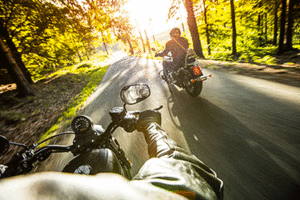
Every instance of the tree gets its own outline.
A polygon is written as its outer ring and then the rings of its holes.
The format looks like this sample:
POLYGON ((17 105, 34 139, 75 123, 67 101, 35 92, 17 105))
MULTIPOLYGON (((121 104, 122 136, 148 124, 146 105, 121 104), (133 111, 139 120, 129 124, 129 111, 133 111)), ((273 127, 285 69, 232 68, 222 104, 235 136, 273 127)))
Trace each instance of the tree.
POLYGON ((231 9, 231 13, 232 27, 232 55, 236 56, 236 29, 235 20, 235 16, 234 1, 232 0, 230 0, 231 9))
POLYGON ((51 4, 47 3, 43 3, 37 0, 12 0, 8 1, 4 0, 0 0, 0 8, 1 12, 0 23, 1 35, 3 38, 5 43, 11 51, 13 57, 16 62, 22 71, 26 78, 29 83, 33 83, 30 72, 27 69, 23 61, 23 55, 30 53, 39 48, 39 44, 48 42, 49 35, 44 33, 53 23, 59 21, 63 21, 57 19, 58 13, 56 7, 51 4))
POLYGON ((7 66, 7 70, 13 75, 12 78, 15 82, 17 85, 18 95, 19 97, 23 97, 31 95, 35 94, 34 93, 28 82, 12 56, 11 55, 9 51, 6 47, 1 38, 0 40, 0 56, 3 63, 4 64, 7 66))
POLYGON ((274 5, 275 3, 274 10, 274 28, 273 41, 273 45, 277 45, 278 28, 278 14, 277 14, 280 2, 278 1, 280 0, 275 0, 274 5))
MULTIPOLYGON (((11 49, 14 60, 19 64, 17 65, 21 67, 20 68, 26 79, 30 84, 33 83, 30 72, 27 69, 24 64, 22 60, 22 56, 20 52, 17 49, 17 48, 14 43, 12 39, 9 35, 7 30, 5 27, 4 22, 3 24, 3 19, 0 19, 0 36, 6 40, 6 45, 11 49)), ((9 62, 5 63, 8 64, 9 62)))
POLYGON ((282 7, 281 10, 281 15, 280 26, 280 30, 279 43, 278 54, 282 54, 284 51, 284 42, 285 32, 286 16, 286 0, 281 0, 282 7))
POLYGON ((292 44, 293 29, 294 19, 293 19, 295 14, 294 11, 294 4, 295 6, 294 1, 296 0, 291 0, 289 1, 288 18, 288 23, 286 37, 287 38, 286 43, 286 48, 287 50, 291 50, 293 49, 292 44))
POLYGON ((90 54, 95 51, 95 45, 99 45, 102 40, 98 37, 97 32, 108 32, 105 36, 105 42, 111 42, 110 30, 113 24, 113 21, 121 11, 121 6, 126 0, 117 1, 113 0, 89 1, 91 0, 55 0, 51 1, 45 0, 0 0, 0 35, 5 43, 10 49, 15 60, 29 82, 32 82, 31 75, 40 72, 44 67, 51 66, 60 66, 70 62, 74 62, 77 58, 81 59, 88 58, 90 54), (25 68, 30 65, 30 72, 25 68))
POLYGON ((136 42, 135 39, 134 34, 136 30, 135 29, 132 24, 130 24, 128 16, 124 14, 120 16, 113 21, 113 25, 111 28, 111 29, 113 33, 117 38, 117 40, 121 40, 124 44, 128 43, 130 49, 130 53, 132 54, 134 53, 134 49, 133 45, 131 41, 136 42))
MULTIPOLYGON (((184 0, 184 5, 186 9, 187 13, 187 22, 192 39, 193 43, 194 50, 198 57, 199 56, 200 58, 204 58, 204 57, 200 40, 198 28, 194 12, 193 5, 193 1, 191 0, 184 0)), ((171 7, 169 8, 168 19, 170 19, 174 17, 179 9, 180 3, 181 5, 181 0, 171 0, 173 1, 171 7)))
POLYGON ((145 29, 144 31, 146 39, 146 42, 148 49, 149 54, 151 50, 149 39, 147 33, 147 32, 145 29))
POLYGON ((204 57, 203 53, 200 39, 199 34, 197 23, 195 17, 194 11, 193 8, 193 4, 192 0, 185 0, 185 7, 187 11, 187 21, 190 33, 192 38, 194 50, 198 57, 199 56, 200 58, 204 58, 204 57))
POLYGON ((139 32, 140 38, 142 45, 144 54, 146 52, 145 45, 142 35, 140 29, 139 32))
POLYGON ((208 50, 208 54, 211 55, 210 39, 209 34, 209 29, 208 25, 209 27, 207 20, 207 11, 206 13, 207 9, 205 4, 205 0, 203 0, 203 11, 205 24, 206 30, 207 44, 208 50))

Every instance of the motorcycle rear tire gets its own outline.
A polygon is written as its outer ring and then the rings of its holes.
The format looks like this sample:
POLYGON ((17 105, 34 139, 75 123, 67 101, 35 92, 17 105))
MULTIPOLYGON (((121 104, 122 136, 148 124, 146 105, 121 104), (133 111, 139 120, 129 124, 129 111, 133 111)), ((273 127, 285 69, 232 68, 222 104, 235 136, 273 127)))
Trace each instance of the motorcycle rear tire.
POLYGON ((170 93, 173 94, 173 90, 171 81, 168 75, 167 76, 167 72, 164 71, 164 74, 165 80, 168 86, 170 93))
POLYGON ((203 86, 203 82, 195 82, 193 83, 188 87, 185 88, 187 92, 190 96, 195 97, 199 96, 202 90, 203 86))
POLYGON ((184 81, 186 81, 186 84, 183 85, 185 85, 185 89, 190 96, 195 97, 199 96, 202 90, 203 86, 203 82, 199 82, 197 81, 193 83, 190 83, 190 81, 192 78, 191 74, 185 71, 186 72, 181 74, 181 75, 184 81))

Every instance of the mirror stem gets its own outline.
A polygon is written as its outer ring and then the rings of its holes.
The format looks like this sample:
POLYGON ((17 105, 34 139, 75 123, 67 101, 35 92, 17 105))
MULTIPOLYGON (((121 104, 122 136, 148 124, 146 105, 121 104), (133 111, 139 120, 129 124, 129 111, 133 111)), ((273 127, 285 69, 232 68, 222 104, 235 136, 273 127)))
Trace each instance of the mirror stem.
POLYGON ((126 107, 126 103, 124 103, 123 107, 125 112, 127 112, 126 107))

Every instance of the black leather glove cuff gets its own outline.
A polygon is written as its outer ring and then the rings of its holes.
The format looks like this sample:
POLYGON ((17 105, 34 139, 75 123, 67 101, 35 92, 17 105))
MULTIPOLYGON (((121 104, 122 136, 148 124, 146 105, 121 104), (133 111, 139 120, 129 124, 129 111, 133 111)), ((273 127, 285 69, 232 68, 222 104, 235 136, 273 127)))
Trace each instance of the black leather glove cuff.
POLYGON ((158 111, 150 110, 146 110, 141 113, 139 119, 137 126, 137 130, 141 132, 144 132, 148 128, 150 124, 154 122, 161 126, 161 115, 158 111))

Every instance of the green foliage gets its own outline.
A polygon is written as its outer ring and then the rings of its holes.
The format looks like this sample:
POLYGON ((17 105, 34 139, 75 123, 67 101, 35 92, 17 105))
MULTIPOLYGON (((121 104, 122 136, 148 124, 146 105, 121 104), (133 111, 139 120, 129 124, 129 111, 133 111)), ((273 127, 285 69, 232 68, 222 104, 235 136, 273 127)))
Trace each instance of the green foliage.
POLYGON ((74 64, 90 59, 90 56, 97 52, 103 42, 108 43, 115 42, 112 36, 112 30, 116 27, 129 27, 119 22, 123 19, 120 15, 125 16, 121 6, 125 3, 125 0, 115 1, 107 0, 99 1, 81 0, 83 1, 73 0, 64 1, 62 0, 53 1, 43 0, 0 0, 0 9, 1 11, 0 20, 2 28, 1 30, 6 42, 11 40, 22 56, 22 60, 33 76, 33 80, 38 80, 45 74, 53 71, 65 65, 74 64), (4 33, 5 31, 9 34, 4 33))
POLYGON ((253 62, 270 65, 276 64, 276 60, 274 56, 271 56, 276 54, 277 48, 275 47, 257 47, 252 49, 248 48, 244 48, 244 50, 242 46, 239 48, 242 50, 237 53, 239 54, 238 59, 234 58, 230 51, 223 49, 219 48, 219 51, 215 52, 216 51, 213 51, 211 56, 206 55, 206 58, 224 61, 234 61, 236 60, 244 62, 253 62))
POLYGON ((275 58, 269 55, 267 55, 262 58, 254 60, 254 62, 259 63, 261 63, 269 65, 276 64, 275 58))
MULTIPOLYGON (((274 34, 275 13, 280 20, 280 10, 275 11, 275 4, 280 3, 278 0, 262 1, 252 0, 237 0, 235 3, 235 17, 237 32, 237 50, 240 55, 240 60, 247 61, 255 60, 260 62, 269 63, 275 63, 274 59, 268 58, 258 52, 260 47, 265 53, 269 52, 269 48, 275 49, 276 47, 272 46, 274 34), (259 56, 259 58, 252 58, 255 56, 259 56)), ((205 24, 203 8, 203 0, 195 0, 194 4, 196 8, 200 8, 196 15, 198 27, 203 48, 207 58, 214 58, 222 60, 230 60, 233 58, 230 55, 232 44, 231 10, 229 1, 209 1, 205 0, 207 24, 205 24), (206 27, 208 24, 208 28, 210 43, 207 44, 206 27), (208 49, 208 44, 212 50, 212 55, 207 55, 208 53, 204 50, 208 49)), ((300 33, 299 18, 294 16, 293 44, 299 44, 300 40, 299 33, 300 33)), ((299 3, 296 4, 295 9, 300 7, 299 3)), ((277 41, 279 40, 279 28, 278 32, 277 41)), ((298 17, 297 11, 293 14, 298 17)), ((278 21, 278 29, 280 21, 278 21)), ((273 49, 271 53, 275 53, 273 49)))

